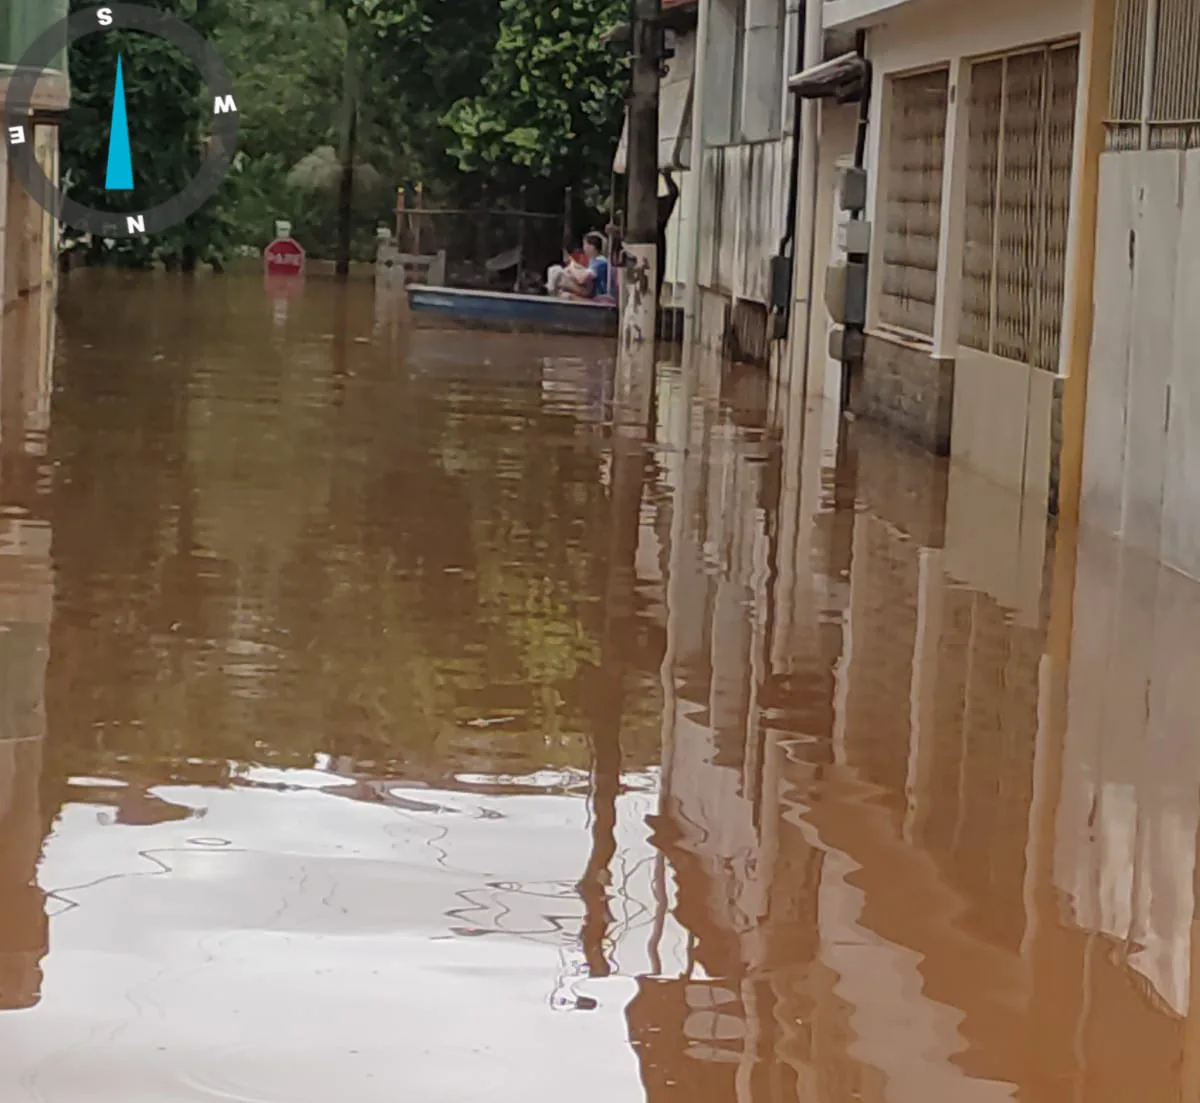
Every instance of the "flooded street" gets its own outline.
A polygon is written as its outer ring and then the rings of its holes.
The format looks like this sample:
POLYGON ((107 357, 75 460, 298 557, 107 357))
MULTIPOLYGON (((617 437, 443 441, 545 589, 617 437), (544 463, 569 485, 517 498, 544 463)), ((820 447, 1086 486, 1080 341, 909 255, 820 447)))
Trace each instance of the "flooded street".
POLYGON ((769 1103, 1153 1103, 1200 1100, 1200 921, 1195 905, 1200 797, 1200 587, 1093 535, 1056 534, 1037 508, 871 427, 816 408, 788 417, 773 410, 755 372, 664 368, 654 447, 615 445, 604 425, 611 366, 607 344, 407 331, 379 310, 370 287, 311 283, 294 302, 272 303, 259 280, 81 274, 63 286, 56 331, 36 301, 5 318, 0 426, 0 1096, 8 1103, 348 1103, 494 1101, 769 1103))

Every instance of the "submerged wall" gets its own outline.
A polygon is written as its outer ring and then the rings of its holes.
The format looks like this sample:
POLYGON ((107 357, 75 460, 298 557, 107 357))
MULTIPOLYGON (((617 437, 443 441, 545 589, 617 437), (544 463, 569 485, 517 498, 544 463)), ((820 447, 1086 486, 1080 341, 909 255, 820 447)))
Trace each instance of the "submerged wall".
POLYGON ((1200 149, 1107 152, 1101 157, 1094 303, 1095 315, 1090 362, 1080 512, 1083 521, 1188 574, 1200 579, 1200 373, 1196 369, 1200 334, 1200 149))

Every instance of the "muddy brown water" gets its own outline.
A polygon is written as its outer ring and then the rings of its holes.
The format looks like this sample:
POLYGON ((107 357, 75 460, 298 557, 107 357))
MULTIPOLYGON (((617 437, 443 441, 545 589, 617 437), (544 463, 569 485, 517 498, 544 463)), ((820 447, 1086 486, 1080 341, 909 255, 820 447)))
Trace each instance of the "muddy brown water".
POLYGON ((1048 532, 1043 510, 824 409, 778 413, 756 373, 664 368, 655 447, 614 446, 604 428, 609 349, 581 342, 412 333, 366 288, 312 283, 293 301, 271 301, 257 280, 72 275, 56 319, 35 300, 4 318, 0 398, 0 1094, 7 1103, 294 1103, 503 1100, 867 1103, 1144 1103, 1200 1099, 1194 872, 1200 804, 1197 594, 1194 586, 1097 538, 1048 532))

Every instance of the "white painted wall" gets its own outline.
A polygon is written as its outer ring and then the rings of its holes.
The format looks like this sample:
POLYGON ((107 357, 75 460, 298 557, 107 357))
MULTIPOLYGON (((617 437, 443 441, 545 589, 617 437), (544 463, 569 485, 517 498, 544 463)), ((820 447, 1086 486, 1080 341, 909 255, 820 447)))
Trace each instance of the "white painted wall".
POLYGON ((1196 370, 1196 351, 1200 344, 1200 152, 1155 151, 1107 153, 1101 156, 1093 330, 1084 443, 1081 519, 1193 577, 1200 578, 1200 374, 1196 370))
POLYGON ((714 147, 704 150, 700 217, 699 282, 702 287, 734 299, 747 299, 766 304, 768 289, 768 264, 782 237, 787 205, 787 173, 778 171, 780 159, 790 160, 790 140, 714 147))
POLYGON ((667 228, 667 252, 665 260, 664 297, 668 304, 681 305, 681 301, 672 301, 669 296, 678 286, 682 295, 682 283, 684 276, 681 254, 683 245, 692 231, 688 220, 689 201, 685 196, 696 184, 696 175, 689 171, 675 173, 675 179, 680 191, 680 195, 667 228))

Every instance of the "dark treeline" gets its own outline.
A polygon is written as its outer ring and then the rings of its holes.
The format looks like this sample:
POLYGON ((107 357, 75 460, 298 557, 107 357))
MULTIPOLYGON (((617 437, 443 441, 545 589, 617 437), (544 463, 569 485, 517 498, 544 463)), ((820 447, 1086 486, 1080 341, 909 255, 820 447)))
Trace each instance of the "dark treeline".
MULTIPOLYGON (((155 0, 153 5, 173 12, 216 42, 235 78, 241 127, 236 165, 217 197, 185 224, 152 240, 91 244, 93 257, 133 265, 218 263, 239 248, 269 242, 275 218, 288 218, 315 256, 332 256, 336 250, 343 161, 353 166, 352 253, 369 257, 377 224, 391 224, 397 187, 422 183, 426 203, 462 207, 525 205, 528 210, 559 211, 568 185, 582 216, 602 216, 609 201, 611 159, 619 132, 626 81, 624 60, 601 39, 626 14, 626 0, 155 0)), ((91 36, 71 48, 73 110, 62 135, 62 167, 73 196, 98 207, 113 207, 103 190, 108 114, 117 51, 124 59, 139 208, 176 192, 200 164, 211 106, 196 70, 167 44, 143 35, 91 36)), ((72 8, 92 6, 94 0, 72 0, 72 8)))

